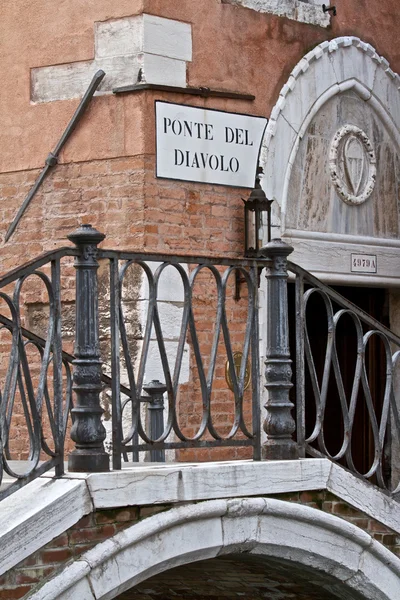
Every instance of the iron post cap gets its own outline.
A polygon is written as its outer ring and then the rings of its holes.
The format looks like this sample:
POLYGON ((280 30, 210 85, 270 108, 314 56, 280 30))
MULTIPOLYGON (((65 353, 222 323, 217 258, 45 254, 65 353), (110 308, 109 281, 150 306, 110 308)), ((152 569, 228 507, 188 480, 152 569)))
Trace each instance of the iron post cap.
POLYGON ((86 244, 90 244, 97 245, 106 238, 105 234, 101 233, 97 229, 93 228, 91 224, 81 224, 77 229, 67 236, 70 241, 77 245, 86 244))
POLYGON ((269 242, 261 248, 259 252, 261 256, 265 257, 269 257, 272 255, 281 255, 286 256, 290 254, 294 251, 294 248, 281 239, 279 238, 275 238, 269 242))

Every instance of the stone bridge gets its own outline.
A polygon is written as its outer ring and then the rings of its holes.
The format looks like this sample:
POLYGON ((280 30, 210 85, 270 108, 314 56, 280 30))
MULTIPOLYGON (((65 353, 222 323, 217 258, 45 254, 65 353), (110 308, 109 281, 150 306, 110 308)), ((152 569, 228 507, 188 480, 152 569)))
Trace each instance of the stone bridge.
POLYGON ((194 464, 146 464, 126 466, 122 471, 94 474, 69 473, 55 480, 50 473, 32 482, 3 501, 0 552, 0 599, 28 598, 38 600, 174 599, 185 598, 267 598, 275 600, 326 600, 341 599, 399 600, 400 568, 398 537, 400 521, 397 501, 326 459, 301 459, 292 461, 243 461, 194 464))

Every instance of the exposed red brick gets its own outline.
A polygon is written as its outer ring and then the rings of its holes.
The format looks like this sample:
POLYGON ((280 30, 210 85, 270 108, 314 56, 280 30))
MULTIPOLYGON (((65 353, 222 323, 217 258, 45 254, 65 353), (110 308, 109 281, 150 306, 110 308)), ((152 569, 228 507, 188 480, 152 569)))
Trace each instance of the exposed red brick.
POLYGON ((32 589, 32 585, 19 585, 18 587, 12 588, 7 588, 0 591, 0 600, 16 600, 22 598, 32 589))
POLYGON ((78 530, 76 529, 71 531, 69 536, 70 542, 73 545, 81 543, 95 541, 99 541, 105 539, 114 535, 116 530, 114 525, 110 524, 90 528, 78 530))
POLYGON ((41 552, 41 561, 45 564, 51 564, 63 562, 67 560, 72 557, 72 550, 68 546, 64 548, 50 549, 46 549, 41 552))

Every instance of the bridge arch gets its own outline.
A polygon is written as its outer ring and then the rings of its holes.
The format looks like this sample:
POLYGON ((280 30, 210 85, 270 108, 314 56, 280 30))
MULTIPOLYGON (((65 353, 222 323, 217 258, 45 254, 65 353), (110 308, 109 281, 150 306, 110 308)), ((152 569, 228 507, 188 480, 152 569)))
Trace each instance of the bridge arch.
POLYGON ((75 598, 82 600, 109 600, 155 575, 181 565, 228 555, 263 556, 269 560, 290 563, 327 576, 325 590, 335 597, 351 600, 397 600, 400 580, 400 560, 359 528, 339 518, 309 507, 270 498, 244 498, 229 500, 215 500, 174 508, 143 520, 93 548, 71 564, 31 596, 31 600, 65 600, 75 598))

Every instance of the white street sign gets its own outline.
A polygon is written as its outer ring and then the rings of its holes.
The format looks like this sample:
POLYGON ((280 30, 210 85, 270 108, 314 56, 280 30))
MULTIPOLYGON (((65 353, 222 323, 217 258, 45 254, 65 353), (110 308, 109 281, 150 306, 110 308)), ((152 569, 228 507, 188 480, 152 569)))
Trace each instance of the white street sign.
POLYGON ((268 118, 258 117, 156 101, 156 176, 163 178, 249 188, 254 187, 260 149, 268 118))

